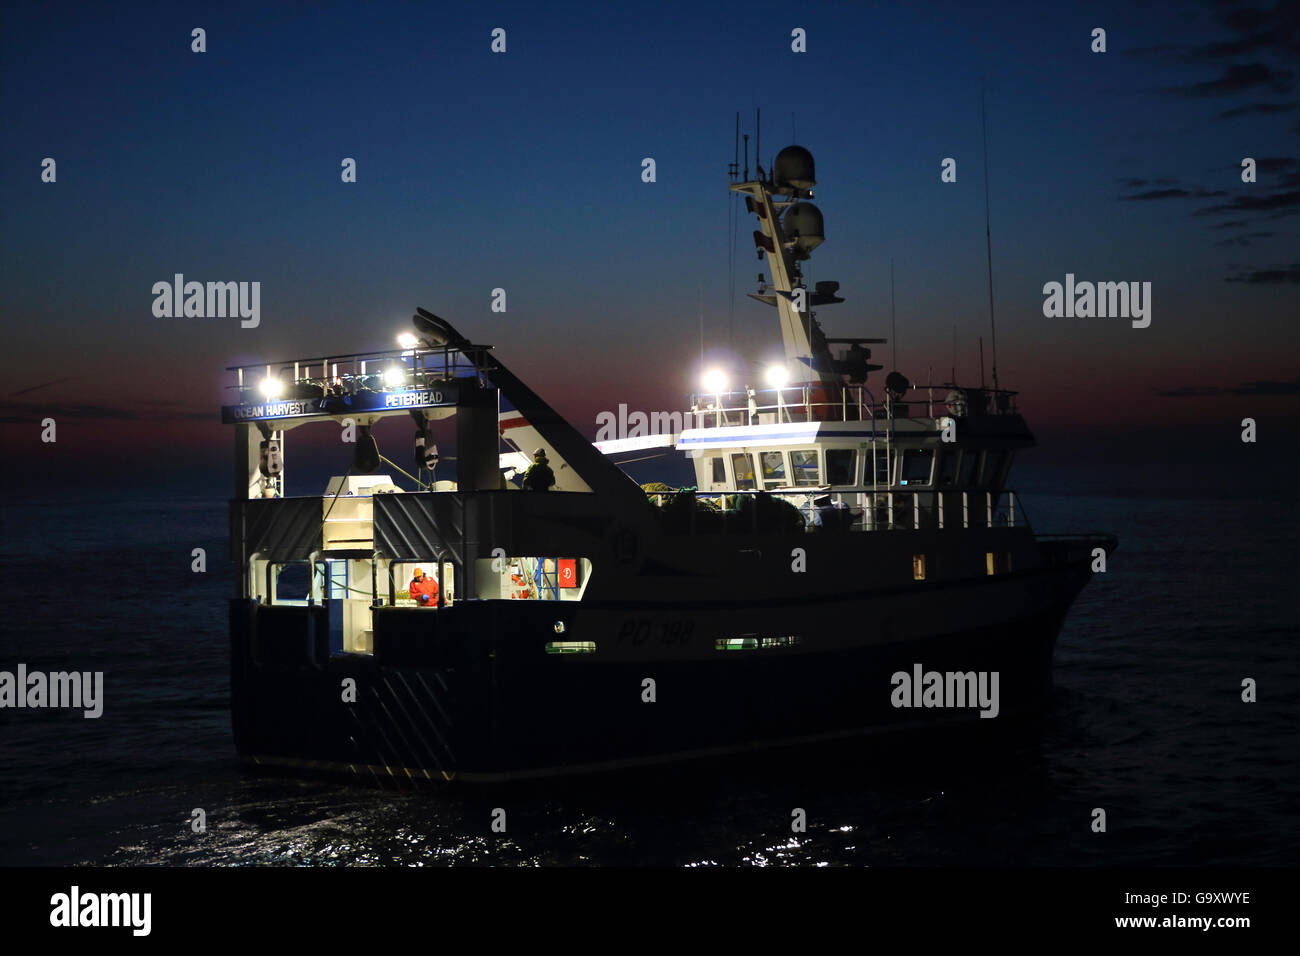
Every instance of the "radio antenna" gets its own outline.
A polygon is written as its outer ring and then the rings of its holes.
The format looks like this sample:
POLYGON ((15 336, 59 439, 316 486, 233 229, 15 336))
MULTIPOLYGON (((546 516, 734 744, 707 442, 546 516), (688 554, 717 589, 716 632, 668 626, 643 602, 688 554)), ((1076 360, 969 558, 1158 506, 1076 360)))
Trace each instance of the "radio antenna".
POLYGON ((894 260, 891 256, 890 265, 891 291, 891 332, 892 354, 894 370, 898 371, 897 350, 896 319, 895 308, 894 265, 894 260))
POLYGON ((733 182, 734 182, 739 173, 739 110, 735 115, 735 132, 733 162, 729 171, 733 182))
MULTIPOLYGON (((981 101, 981 118, 983 142, 984 176, 986 216, 986 248, 987 258, 990 312, 993 388, 998 389, 995 316, 994 309, 994 292, 991 253, 991 234, 989 204, 989 185, 986 118, 984 86, 984 78, 981 77, 980 97, 981 101)), ((983 363, 981 359, 981 374, 983 374, 983 363)))

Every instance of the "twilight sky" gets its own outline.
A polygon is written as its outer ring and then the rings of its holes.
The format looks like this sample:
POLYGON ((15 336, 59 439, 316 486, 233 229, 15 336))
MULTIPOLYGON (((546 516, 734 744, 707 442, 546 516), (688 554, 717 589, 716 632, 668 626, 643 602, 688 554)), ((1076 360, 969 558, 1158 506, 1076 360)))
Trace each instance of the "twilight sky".
POLYGON ((1271 3, 881 4, 284 4, 7 4, 0 27, 0 318, 0 436, 7 454, 36 451, 51 464, 177 448, 222 462, 230 435, 217 421, 226 365, 390 346, 419 304, 485 342, 588 435, 604 408, 681 409, 700 372, 700 309, 710 360, 760 361, 781 347, 774 310, 746 298, 760 270, 742 207, 731 295, 727 175, 736 110, 752 133, 754 105, 762 108, 764 161, 793 140, 814 152, 827 237, 805 275, 839 281, 847 302, 818 312, 828 334, 889 336, 889 258, 895 259, 899 368, 915 381, 948 378, 956 327, 958 378, 978 383, 977 338, 989 330, 978 82, 986 77, 994 270, 1001 384, 1018 389, 1031 428, 1063 434, 1109 422, 1134 431, 1208 424, 1229 431, 1247 414, 1291 433, 1299 417, 1300 197, 1297 6, 1271 3), (261 282, 261 326, 244 330, 237 319, 154 318, 151 285, 181 272, 187 279, 261 282), (1123 319, 1043 317, 1043 285, 1069 273, 1079 280, 1151 282, 1152 325, 1139 330, 1123 319), (58 447, 40 446, 40 419, 59 421, 58 447), (944 157, 957 159, 957 182, 939 181, 944 157), (340 182, 343 158, 357 160, 357 183, 340 182), (1242 183, 1242 158, 1258 160, 1257 182, 1242 183), (489 310, 494 287, 507 290, 507 313, 489 310), (206 29, 207 52, 191 53, 192 28, 206 29), (1105 28, 1107 53, 1090 52, 1093 28, 1105 28), (791 52, 793 28, 807 30, 807 53, 791 52), (642 158, 656 159, 657 182, 641 182, 642 158), (506 53, 490 52, 493 28, 506 30, 506 53), (41 182, 43 158, 57 161, 57 182, 41 182))

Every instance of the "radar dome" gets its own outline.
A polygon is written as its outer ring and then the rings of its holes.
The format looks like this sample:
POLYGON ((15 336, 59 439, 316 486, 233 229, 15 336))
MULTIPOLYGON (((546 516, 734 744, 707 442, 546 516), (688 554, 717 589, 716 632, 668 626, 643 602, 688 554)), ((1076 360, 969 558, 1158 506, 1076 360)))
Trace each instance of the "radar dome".
POLYGON ((812 154, 802 146, 792 145, 781 150, 777 155, 774 162, 774 181, 777 186, 790 186, 803 190, 809 190, 815 185, 814 162, 812 154))
POLYGON ((819 209, 813 204, 800 202, 791 206, 785 214, 783 224, 786 240, 794 243, 799 251, 806 253, 820 245, 824 240, 824 232, 823 217, 819 209))

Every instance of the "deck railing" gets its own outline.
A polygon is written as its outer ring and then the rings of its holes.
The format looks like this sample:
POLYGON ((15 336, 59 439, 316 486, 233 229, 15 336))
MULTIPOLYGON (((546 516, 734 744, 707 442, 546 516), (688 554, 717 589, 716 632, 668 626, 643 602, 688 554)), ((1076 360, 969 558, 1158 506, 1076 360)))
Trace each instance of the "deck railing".
POLYGON ((320 394, 355 394, 359 391, 386 392, 481 376, 484 370, 490 368, 489 347, 476 345, 460 349, 445 347, 430 349, 395 349, 230 367, 226 371, 235 373, 234 381, 226 387, 239 390, 240 395, 248 394, 256 401, 263 400, 257 388, 264 379, 278 379, 285 390, 286 397, 294 397, 293 392, 320 394), (401 370, 401 381, 394 381, 384 376, 391 370, 401 370))
MULTIPOLYGON (((826 489, 773 489, 765 494, 793 505, 803 518, 803 530, 809 532, 837 528, 859 531, 954 529, 963 528, 1029 528, 1029 523, 1014 491, 915 491, 911 490, 833 491, 826 489)), ((679 529, 693 534, 713 531, 734 532, 755 532, 780 517, 762 513, 759 507, 742 505, 738 499, 764 494, 755 490, 738 492, 694 493, 695 502, 677 516, 685 526, 679 529), (718 506, 716 511, 699 508, 699 501, 712 501, 718 506)), ((650 492, 649 498, 662 507, 678 492, 650 492)))
POLYGON ((892 412, 894 418, 950 416, 1018 414, 1015 398, 1017 392, 1001 389, 955 388, 950 385, 915 385, 904 398, 893 402, 877 401, 865 385, 840 385, 829 383, 745 389, 692 395, 689 427, 701 428, 786 423, 886 420, 892 412))

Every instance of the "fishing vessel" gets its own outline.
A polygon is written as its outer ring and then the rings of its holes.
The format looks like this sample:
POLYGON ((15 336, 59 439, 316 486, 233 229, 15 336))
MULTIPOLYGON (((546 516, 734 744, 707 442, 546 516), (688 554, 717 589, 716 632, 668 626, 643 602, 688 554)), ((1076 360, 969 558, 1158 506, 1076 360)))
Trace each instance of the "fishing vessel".
POLYGON ((611 770, 808 745, 903 729, 972 722, 987 726, 1042 707, 1050 690, 1053 647, 1068 609, 1091 575, 1095 556, 1117 546, 1111 535, 1036 536, 1007 480, 1018 452, 1035 444, 1012 390, 945 384, 914 385, 895 370, 877 385, 868 338, 827 338, 815 310, 842 301, 837 282, 805 284, 802 265, 824 239, 810 152, 792 145, 752 177, 733 163, 729 185, 756 218, 755 247, 768 270, 754 296, 778 314, 784 356, 754 385, 711 375, 676 434, 635 441, 685 455, 694 469, 694 487, 643 489, 611 457, 629 443, 596 446, 510 370, 499 352, 421 308, 395 349, 232 368, 232 400, 221 412, 235 432, 235 489, 229 512, 238 591, 230 602, 232 722, 238 752, 249 765, 408 781, 499 781, 611 770), (285 434, 309 426, 341 434, 340 474, 323 487, 289 488, 285 467, 285 434), (410 420, 415 457, 404 466, 382 455, 373 428, 392 416, 410 420), (434 438, 435 427, 454 436, 455 476, 447 479, 434 438), (526 472, 540 455, 548 470, 526 472))

